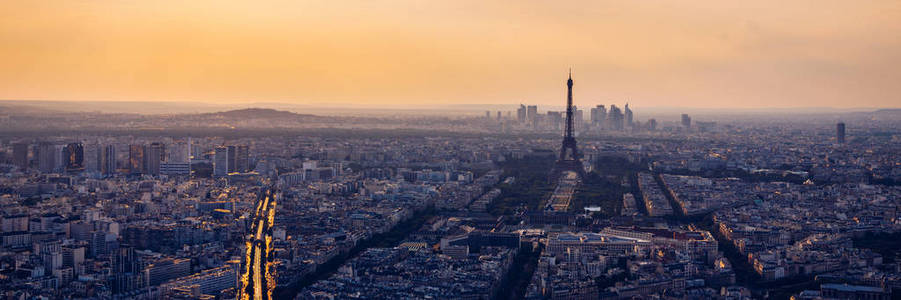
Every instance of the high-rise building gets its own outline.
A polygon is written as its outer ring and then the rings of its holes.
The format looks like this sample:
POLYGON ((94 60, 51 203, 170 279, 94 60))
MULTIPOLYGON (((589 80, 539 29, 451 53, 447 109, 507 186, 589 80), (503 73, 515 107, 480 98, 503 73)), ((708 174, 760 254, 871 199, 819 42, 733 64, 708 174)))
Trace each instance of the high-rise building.
POLYGON ((57 145, 47 142, 43 142, 38 145, 37 152, 38 160, 38 168, 41 172, 48 173, 57 171, 57 167, 59 163, 60 157, 60 151, 57 145))
POLYGON ((597 115, 597 108, 595 107, 593 107, 589 109, 589 121, 591 125, 596 125, 597 115))
POLYGON ((527 106, 527 122, 534 124, 537 120, 538 115, 538 110, 537 106, 533 105, 529 105, 531 106, 527 106))
POLYGON ((249 171, 250 167, 249 156, 249 146, 245 145, 238 145, 236 148, 237 153, 236 154, 236 159, 235 163, 236 167, 236 172, 245 172, 249 171))
POLYGON ((168 152, 166 161, 172 163, 189 163, 190 161, 189 144, 185 143, 177 143, 166 148, 168 152))
POLYGON ((615 105, 611 105, 607 116, 607 120, 608 124, 607 128, 614 130, 623 130, 624 126, 623 121, 624 123, 624 116, 621 110, 615 105))
POLYGON ((681 117, 681 123, 684 128, 690 128, 691 126, 691 117, 687 114, 682 114, 681 117))
POLYGON ((655 119, 651 118, 653 119, 648 120, 648 124, 647 126, 649 131, 655 131, 657 127, 657 123, 656 119, 655 119))
POLYGON ((140 288, 141 281, 139 279, 140 270, 139 267, 139 262, 133 248, 134 247, 124 246, 117 249, 115 255, 112 256, 112 279, 112 289, 114 293, 122 293, 131 291, 140 288))
POLYGON ((602 126, 605 124, 605 120, 607 116, 607 112, 605 106, 603 105, 597 105, 596 107, 591 109, 590 118, 591 116, 591 121, 592 125, 598 126, 602 126))
POLYGON ((160 156, 159 160, 162 162, 164 162, 168 160, 168 153, 166 150, 166 144, 162 143, 159 143, 160 151, 160 156))
POLYGON ((195 156, 195 147, 192 138, 188 137, 187 140, 186 144, 188 156, 188 162, 190 162, 195 156))
POLYGON ((12 160, 15 165, 22 169, 27 169, 29 160, 28 159, 28 154, 29 144, 23 143, 16 143, 12 145, 13 151, 13 158, 12 160))
POLYGON ((577 108, 577 106, 573 106, 574 130, 578 130, 582 128, 584 125, 584 111, 577 108))
POLYGON ((141 174, 145 172, 145 147, 142 145, 129 145, 129 154, 128 167, 131 174, 141 174))
POLYGON ((70 143, 65 146, 62 150, 63 163, 65 168, 66 172, 80 172, 84 171, 84 147, 82 143, 70 143))
POLYGON ((497 111, 496 116, 496 118, 499 122, 502 118, 502 113, 501 111, 497 111))
POLYGON ((84 148, 84 161, 85 171, 91 173, 96 173, 100 172, 101 166, 102 150, 102 146, 98 144, 87 144, 84 148))
POLYGON ((84 263, 85 257, 85 247, 81 246, 73 245, 67 245, 62 247, 62 262, 63 266, 68 267, 76 267, 80 266, 84 263))
POLYGON ((237 167, 237 146, 231 145, 232 146, 227 146, 227 159, 228 163, 227 172, 229 173, 238 172, 237 167))
POLYGON ((134 248, 126 245, 122 245, 122 247, 118 249, 116 256, 113 257, 113 271, 121 273, 134 272, 139 269, 134 250, 134 248))
POLYGON ((102 231, 90 231, 89 248, 91 255, 89 256, 96 258, 109 253, 107 245, 107 233, 102 231))
POLYGON ((627 103, 624 108, 625 125, 627 128, 631 128, 633 124, 633 113, 631 109, 629 108, 629 104, 627 103))
POLYGON ((843 144, 845 143, 845 131, 846 127, 844 122, 838 122, 836 126, 836 138, 838 143, 843 144))
POLYGON ((563 126, 563 115, 561 112, 557 111, 548 111, 546 117, 547 121, 554 130, 560 130, 563 126))
POLYGON ((207 155, 206 154, 210 149, 205 147, 201 147, 191 143, 189 143, 190 151, 190 158, 193 162, 194 159, 208 159, 207 155))
POLYGON ((115 173, 117 167, 117 163, 116 150, 114 145, 107 145, 103 147, 103 151, 101 157, 100 170, 102 174, 107 176, 111 175, 115 173))
POLYGON ((145 148, 145 173, 152 175, 160 175, 160 163, 164 160, 165 154, 165 146, 161 143, 155 142, 145 148))
POLYGON ((167 175, 190 175, 191 171, 190 160, 191 156, 189 152, 190 146, 190 141, 187 143, 177 143, 166 148, 167 150, 166 160, 160 164, 160 174, 167 175))
POLYGON ((527 119, 527 110, 526 106, 521 104, 519 108, 517 110, 517 121, 522 124, 523 123, 525 123, 527 119))
POLYGON ((215 147, 213 176, 226 176, 229 172, 228 147, 223 146, 215 147))

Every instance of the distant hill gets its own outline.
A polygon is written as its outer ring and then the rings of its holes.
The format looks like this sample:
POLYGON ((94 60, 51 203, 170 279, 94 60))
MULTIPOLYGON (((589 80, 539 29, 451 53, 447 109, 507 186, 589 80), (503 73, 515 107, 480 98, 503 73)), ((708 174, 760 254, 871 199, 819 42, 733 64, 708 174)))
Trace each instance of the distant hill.
POLYGON ((0 114, 15 115, 35 114, 39 114, 60 113, 61 111, 40 107, 35 106, 23 105, 15 103, 6 103, 0 102, 0 114))
POLYGON ((901 117, 901 108, 889 108, 885 109, 880 109, 872 111, 865 111, 848 113, 848 115, 854 115, 874 117, 901 117))
POLYGON ((880 114, 901 114, 901 108, 895 108, 893 109, 880 109, 873 112, 873 113, 880 114))
POLYGON ((142 114, 144 115, 167 114, 205 113, 219 111, 226 109, 235 108, 232 106, 196 102, 174 101, 68 101, 42 100, 0 100, 0 106, 16 106, 29 107, 63 113, 68 112, 91 112, 123 114, 142 114))
POLYGON ((315 117, 315 115, 305 114, 299 114, 287 111, 263 108, 249 108, 245 109, 233 110, 213 113, 201 114, 202 115, 238 119, 279 119, 302 118, 306 118, 315 117))
POLYGON ((901 109, 896 108, 892 109, 883 109, 877 110, 868 114, 872 119, 877 120, 901 120, 901 109))

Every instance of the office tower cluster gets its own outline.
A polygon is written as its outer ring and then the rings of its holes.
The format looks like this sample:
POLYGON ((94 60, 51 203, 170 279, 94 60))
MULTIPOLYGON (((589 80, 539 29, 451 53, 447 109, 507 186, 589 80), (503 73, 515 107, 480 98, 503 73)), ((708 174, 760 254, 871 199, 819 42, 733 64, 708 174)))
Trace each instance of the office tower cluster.
POLYGON ((129 146, 128 169, 131 174, 162 175, 189 175, 191 171, 189 156, 189 146, 186 144, 176 144, 168 146, 162 143, 156 142, 147 145, 134 144, 129 146))
POLYGON ((243 173, 249 171, 249 147, 246 145, 230 145, 228 146, 220 146, 215 148, 213 171, 213 176, 226 176, 232 173, 243 173))
MULTIPOLYGON (((599 104, 584 111, 574 104, 572 111, 573 128, 577 135, 586 134, 596 134, 602 132, 614 133, 619 132, 635 133, 644 132, 672 132, 689 133, 693 132, 702 133, 716 130, 717 122, 707 121, 692 122, 692 117, 687 114, 676 115, 677 119, 660 121, 655 118, 649 118, 643 121, 636 119, 634 112, 629 102, 622 106, 615 104, 599 104)), ((503 122, 503 130, 512 129, 527 132, 561 132, 565 129, 566 111, 558 111, 550 110, 539 113, 538 106, 532 105, 520 104, 515 113, 515 118, 510 118, 503 122)), ((498 121, 502 121, 499 116, 498 121)))
POLYGON ((126 155, 120 161, 118 145, 123 143, 94 143, 74 142, 66 143, 47 141, 40 141, 36 143, 22 142, 16 142, 11 145, 11 156, 10 163, 20 170, 35 170, 41 173, 76 174, 85 174, 108 177, 121 173, 127 175, 191 175, 191 152, 190 141, 167 144, 160 142, 154 142, 147 144, 128 144, 124 147, 126 155))
MULTIPOLYGON (((650 123, 642 125, 634 120, 633 112, 627 103, 622 109, 616 105, 597 105, 588 110, 586 120, 586 112, 577 106, 572 106, 572 112, 573 128, 578 133, 584 133, 594 131, 621 131, 656 130, 656 119, 651 127, 650 123)), ((520 105, 516 112, 516 121, 521 128, 533 130, 563 130, 565 126, 565 111, 548 111, 543 114, 538 114, 538 107, 534 105, 520 105)))

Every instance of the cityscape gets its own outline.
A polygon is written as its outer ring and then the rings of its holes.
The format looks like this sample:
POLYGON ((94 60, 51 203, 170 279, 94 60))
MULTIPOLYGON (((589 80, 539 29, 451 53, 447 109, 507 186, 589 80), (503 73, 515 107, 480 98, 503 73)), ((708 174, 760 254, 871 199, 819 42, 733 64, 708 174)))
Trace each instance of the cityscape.
POLYGON ((0 20, 0 62, 0 299, 321 299, 517 299, 540 300, 625 299, 709 299, 876 300, 901 299, 901 107, 897 79, 901 5, 827 3, 809 10, 792 2, 774 11, 725 0, 695 12, 693 3, 585 3, 563 8, 547 3, 394 2, 390 3, 247 3, 240 1, 153 4, 111 2, 42 4, 13 1, 0 20), (578 26, 654 33, 651 38, 600 31, 596 41, 578 26), (612 52, 594 53, 602 36, 611 39, 612 52), (622 14, 659 18, 664 24, 622 18, 622 14), (785 19, 791 9, 803 9, 807 16, 785 19))
POLYGON ((255 299, 435 298, 440 299, 616 299, 640 297, 727 299, 746 299, 766 297, 888 299, 897 296, 901 285, 899 234, 901 112, 893 110, 846 114, 841 122, 778 120, 713 122, 682 114, 662 121, 636 119, 628 104, 592 107, 587 119, 573 98, 573 78, 567 80, 566 110, 539 112, 537 105, 450 119, 399 118, 393 121, 310 116, 269 109, 246 109, 199 115, 152 116, 16 111, 20 106, 5 108, 1 162, 2 248, 0 285, 6 298, 255 299), (336 129, 332 124, 375 124, 402 129, 336 129), (98 126, 107 121, 121 126, 98 126))

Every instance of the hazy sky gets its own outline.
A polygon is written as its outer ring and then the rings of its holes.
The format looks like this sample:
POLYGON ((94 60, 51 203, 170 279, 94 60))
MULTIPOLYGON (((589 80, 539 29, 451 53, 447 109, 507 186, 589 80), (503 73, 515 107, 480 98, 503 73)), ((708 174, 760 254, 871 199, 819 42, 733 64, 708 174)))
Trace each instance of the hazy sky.
POLYGON ((667 106, 731 108, 738 107, 901 107, 901 1, 783 1, 521 1, 401 0, 379 1, 159 1, 0 1, 0 99, 94 100, 183 100, 234 103, 257 101, 311 104, 332 103, 379 105, 434 105, 481 103, 503 104, 528 103, 563 105, 567 68, 573 67, 576 104, 621 103, 628 99, 634 107, 667 106))

